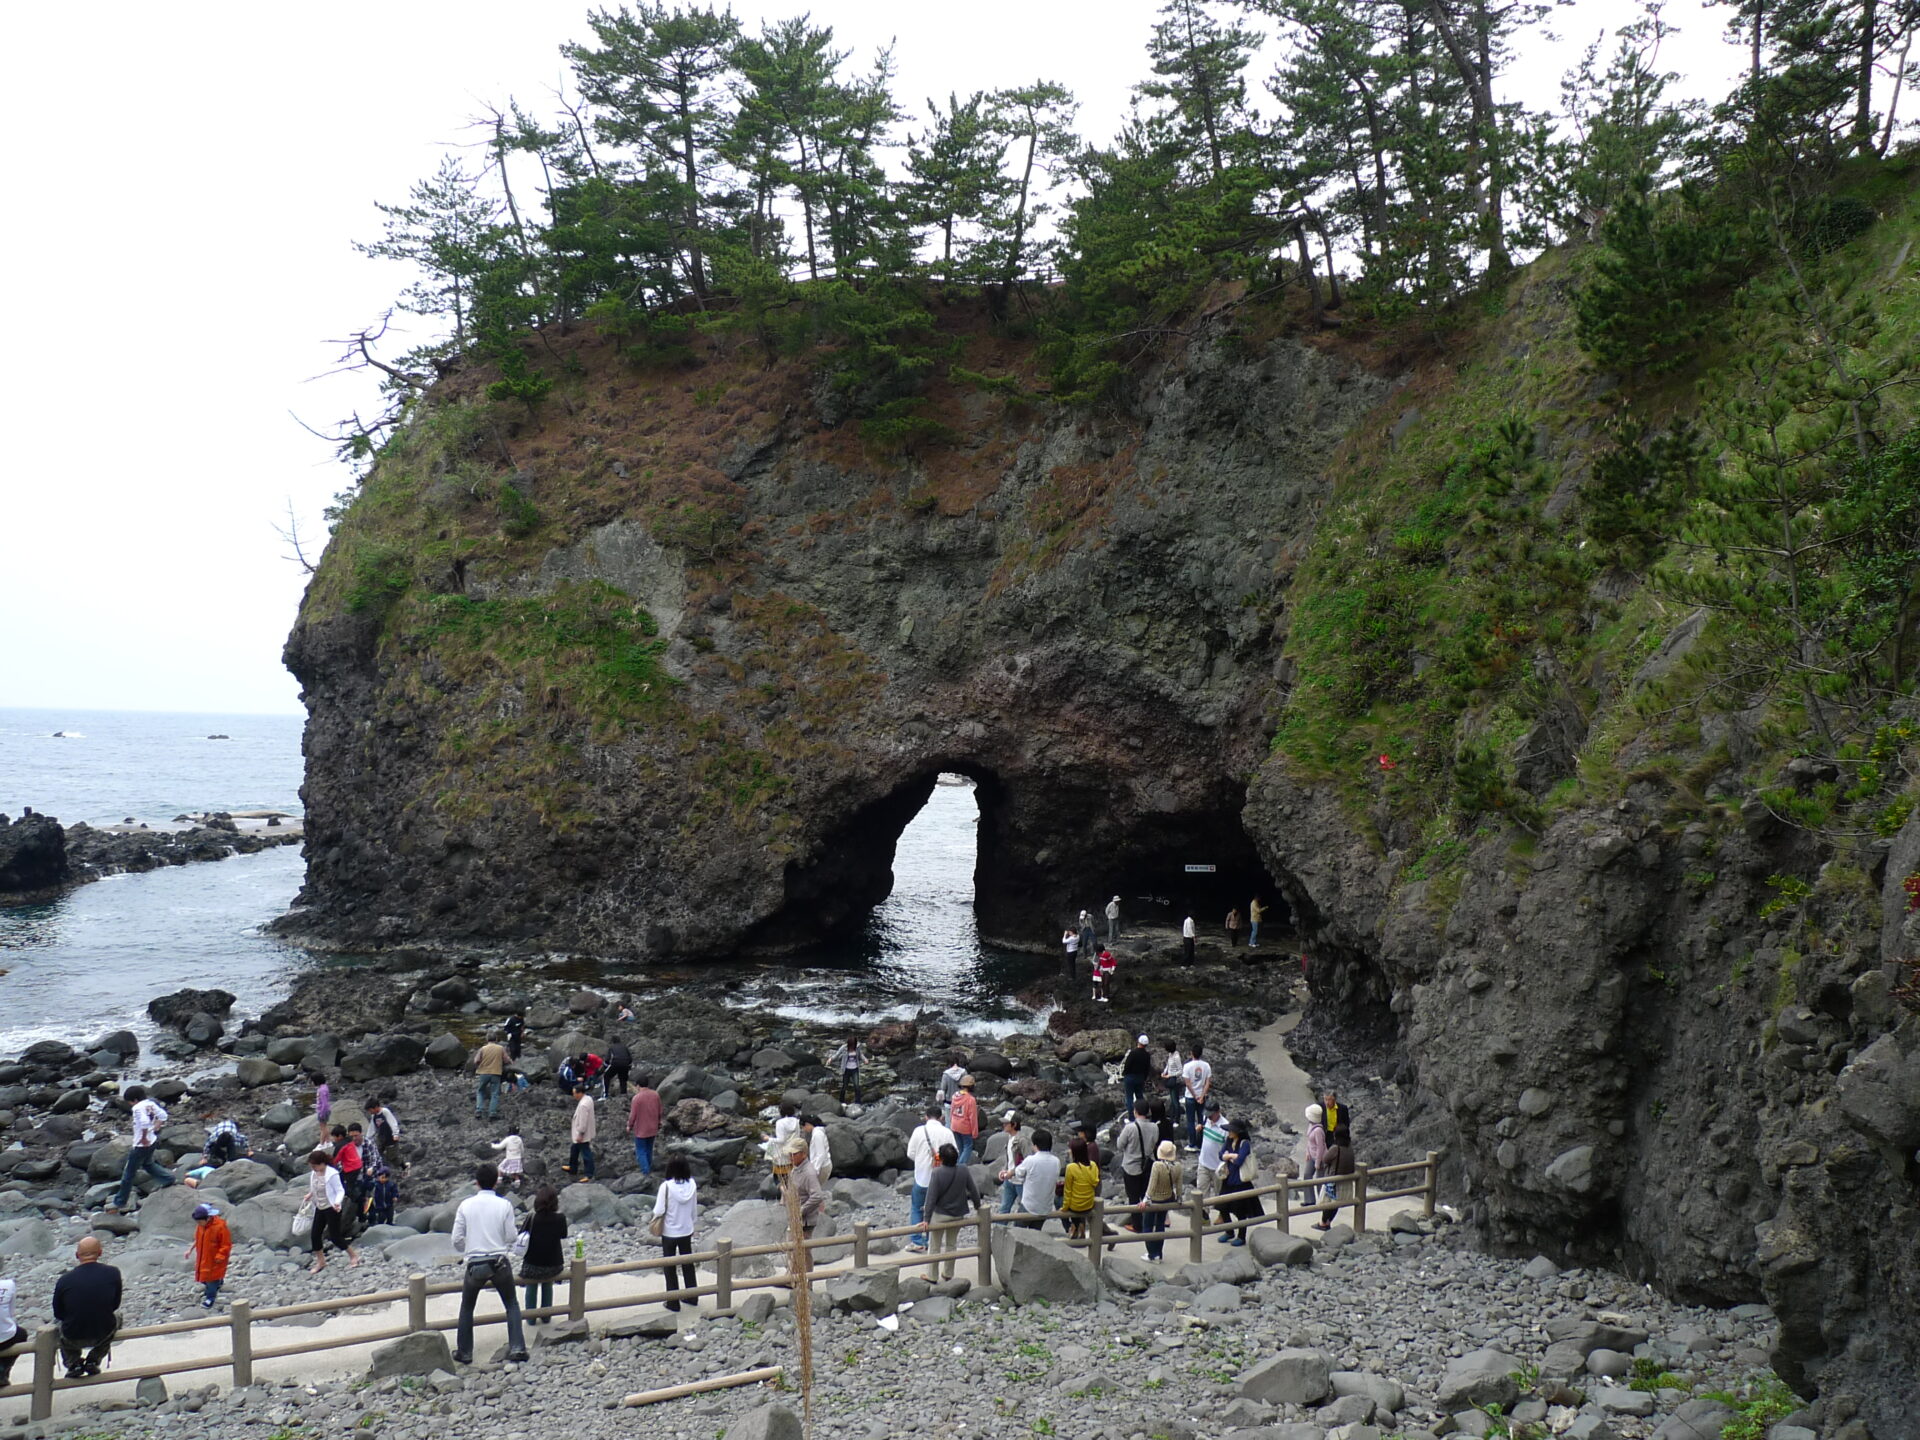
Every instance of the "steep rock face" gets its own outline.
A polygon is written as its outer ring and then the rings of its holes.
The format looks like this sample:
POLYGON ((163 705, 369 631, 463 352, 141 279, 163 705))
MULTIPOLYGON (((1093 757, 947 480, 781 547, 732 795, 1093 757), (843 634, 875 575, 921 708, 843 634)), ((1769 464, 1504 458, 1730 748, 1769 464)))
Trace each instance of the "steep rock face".
POLYGON ((1315 997, 1347 1011, 1372 1007, 1392 1012, 1429 1126, 1456 1138, 1448 1161, 1487 1240, 1506 1251, 1616 1264, 1700 1303, 1769 1302, 1781 1319, 1775 1366, 1797 1389, 1847 1393, 1883 1436, 1908 1433, 1911 1368, 1897 1357, 1920 1353, 1920 1314, 1911 1300, 1920 1277, 1920 1021, 1890 999, 1914 939, 1901 881, 1920 864, 1920 828, 1911 823, 1888 851, 1877 891, 1863 881, 1814 893, 1823 929, 1865 937, 1820 956, 1798 956, 1767 922, 1768 877, 1803 870, 1816 856, 1807 836, 1765 823, 1725 831, 1698 824, 1663 833, 1658 794, 1643 784, 1608 810, 1567 813, 1534 844, 1516 848, 1511 833, 1483 839, 1447 892, 1418 875, 1409 855, 1368 844, 1320 790, 1297 786, 1276 759, 1254 785, 1247 820, 1305 929, 1315 997))
MULTIPOLYGON (((1239 819, 1247 778, 1265 752, 1264 708, 1278 651, 1281 589, 1311 525, 1329 451, 1389 382, 1314 349, 1279 340, 1250 359, 1201 342, 1151 386, 1152 408, 1132 425, 1000 419, 975 396, 965 451, 879 468, 789 402, 783 419, 750 435, 718 434, 710 455, 743 551, 690 556, 654 514, 605 512, 532 563, 428 578, 442 595, 410 598, 385 618, 322 600, 326 568, 286 652, 307 693, 309 879, 296 924, 338 941, 460 938, 647 956, 790 950, 859 917, 888 892, 893 841, 943 770, 979 781, 981 927, 997 942, 1047 946, 1077 905, 1117 887, 1152 886, 1189 859, 1215 864, 1222 912, 1265 881, 1239 819), (536 665, 502 666, 500 640, 475 664, 444 618, 519 614, 498 607, 601 605, 637 601, 658 625, 665 698, 637 722, 610 723, 536 665)), ((622 476, 648 460, 639 447, 611 463, 622 476)), ((537 473, 518 482, 538 500, 537 473)))

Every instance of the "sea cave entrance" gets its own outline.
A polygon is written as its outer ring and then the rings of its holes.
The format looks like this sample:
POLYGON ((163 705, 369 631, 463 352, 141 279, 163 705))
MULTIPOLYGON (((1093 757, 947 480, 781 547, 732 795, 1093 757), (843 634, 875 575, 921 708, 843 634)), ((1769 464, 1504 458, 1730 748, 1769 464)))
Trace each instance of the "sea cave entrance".
POLYGON ((899 953, 977 954, 986 950, 1056 955, 1061 931, 1083 908, 1094 912, 1104 934, 1104 907, 1117 893, 1126 923, 1177 926, 1190 913, 1205 937, 1220 938, 1229 910, 1239 909, 1244 933, 1249 903, 1257 895, 1268 909, 1263 936, 1280 938, 1292 919, 1286 900, 1240 821, 1245 792, 1223 783, 1216 802, 1192 809, 1143 809, 1116 802, 1112 776, 1023 776, 1016 784, 983 767, 954 761, 923 772, 851 815, 808 864, 789 866, 783 909, 757 927, 746 948, 762 954, 791 953, 826 943, 899 953))

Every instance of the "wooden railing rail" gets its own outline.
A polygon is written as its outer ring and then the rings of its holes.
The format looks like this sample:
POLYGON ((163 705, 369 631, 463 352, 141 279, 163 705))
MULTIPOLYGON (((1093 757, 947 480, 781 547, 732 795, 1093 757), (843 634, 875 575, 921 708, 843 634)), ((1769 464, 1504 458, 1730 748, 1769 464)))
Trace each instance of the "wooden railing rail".
MULTIPOLYGON (((976 1284, 992 1283, 992 1227, 1084 1219, 1088 1233, 1067 1243, 1086 1250, 1097 1269, 1105 1252, 1123 1245, 1187 1242, 1192 1261, 1204 1259, 1204 1237, 1275 1222, 1286 1232, 1293 1217, 1350 1210, 1356 1231, 1365 1231, 1368 1204, 1419 1196, 1429 1218, 1436 1207, 1440 1153, 1432 1151, 1421 1161, 1378 1167, 1357 1166, 1350 1176, 1295 1179, 1170 1203, 1109 1206, 1097 1199, 1093 1211, 1072 1215, 1060 1208, 1041 1214, 993 1212, 983 1204, 966 1218, 936 1222, 941 1232, 972 1228, 975 1242, 966 1248, 913 1250, 875 1257, 874 1242, 931 1235, 928 1226, 878 1227, 856 1220, 849 1234, 811 1237, 801 1243, 810 1256, 823 1251, 846 1251, 856 1269, 877 1267, 908 1270, 976 1260, 976 1284), (1114 1227, 1108 1222, 1149 1213, 1184 1216, 1185 1226, 1152 1231, 1114 1227), (1208 1221, 1206 1209, 1244 1200, 1262 1200, 1261 1214, 1208 1221), (1382 1192, 1372 1189, 1378 1179, 1419 1174, 1422 1183, 1382 1192), (1337 1185, 1336 1199, 1317 1198, 1324 1184, 1337 1185), (1284 1197, 1271 1211, 1263 1203, 1270 1195, 1284 1197), (1291 1204, 1302 1193, 1309 1203, 1291 1204)), ((257 1363, 397 1339, 416 1332, 454 1330, 458 1318, 429 1319, 427 1299, 463 1293, 461 1281, 433 1282, 416 1272, 406 1287, 256 1310, 245 1299, 232 1302, 228 1315, 125 1328, 116 1334, 114 1343, 219 1329, 231 1332, 229 1352, 122 1369, 84 1378, 57 1376, 59 1330, 50 1326, 9 1347, 0 1347, 0 1357, 33 1356, 32 1381, 0 1387, 0 1398, 29 1395, 32 1421, 49 1419, 55 1391, 230 1367, 235 1387, 250 1386, 257 1363), (378 1329, 263 1348, 255 1347, 254 1326, 317 1314, 337 1315, 405 1301, 407 1320, 378 1329)), ((738 1273, 742 1261, 793 1253, 787 1242, 740 1247, 720 1238, 705 1252, 590 1265, 575 1257, 565 1278, 565 1301, 523 1312, 524 1317, 583 1319, 590 1313, 637 1307, 670 1298, 688 1302, 713 1297, 718 1309, 729 1310, 742 1291, 793 1288, 798 1277, 789 1270, 758 1278, 738 1273), (591 1279, 669 1270, 684 1266, 710 1268, 715 1280, 708 1285, 588 1298, 591 1279)), ((476 1325, 502 1324, 504 1313, 475 1316, 476 1325)), ((809 1265, 816 1281, 831 1278, 809 1265)))

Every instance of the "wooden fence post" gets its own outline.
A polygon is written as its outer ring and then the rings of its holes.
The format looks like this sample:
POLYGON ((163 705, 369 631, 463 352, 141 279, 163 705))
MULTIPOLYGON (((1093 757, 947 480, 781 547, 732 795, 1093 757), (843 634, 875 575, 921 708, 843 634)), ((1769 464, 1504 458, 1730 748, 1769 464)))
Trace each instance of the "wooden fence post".
POLYGON ((1192 1200, 1189 1216, 1190 1236, 1190 1258, 1193 1263, 1200 1263, 1204 1261, 1204 1228, 1206 1221, 1206 1209, 1204 1200, 1197 1197, 1192 1200))
POLYGON ((977 1286, 984 1287, 991 1284, 993 1271, 991 1254, 992 1232, 991 1208, 983 1203, 976 1209, 975 1216, 978 1255, 977 1260, 977 1286))
POLYGON ((587 1269, 584 1257, 576 1255, 571 1262, 568 1284, 568 1321, 581 1321, 585 1319, 587 1269))
POLYGON ((1088 1242, 1087 1253, 1095 1270, 1099 1272, 1102 1262, 1101 1255, 1105 1212, 1104 1201, 1096 1196, 1093 1206, 1088 1218, 1088 1242))
POLYGON ((232 1383, 235 1390, 253 1385, 253 1365, 251 1331, 251 1305, 247 1300, 234 1300, 230 1306, 232 1365, 232 1383))
POLYGON ((865 1269, 869 1267, 870 1259, 870 1237, 871 1223, 866 1221, 855 1221, 853 1228, 853 1261, 855 1269, 865 1269))
POLYGON ((1426 1186, 1424 1198, 1424 1217, 1431 1218, 1435 1213, 1437 1196, 1439 1152, 1429 1151, 1426 1158, 1426 1186))
POLYGON ((1354 1227, 1357 1232, 1364 1232, 1366 1228, 1366 1215, 1367 1195, 1369 1184, 1367 1166, 1356 1164, 1352 1177, 1353 1193, 1353 1209, 1354 1227))
POLYGON ((427 1309, 427 1278, 424 1273, 414 1273, 409 1276, 408 1287, 408 1327, 411 1332, 423 1331, 428 1324, 427 1309))
POLYGON ((30 1420, 39 1421, 51 1418, 59 1336, 57 1328, 50 1326, 39 1331, 34 1338, 34 1362, 33 1387, 30 1406, 30 1420))
POLYGON ((714 1242, 716 1257, 715 1263, 716 1307, 723 1310, 732 1309, 733 1265, 733 1240, 721 1237, 714 1242))

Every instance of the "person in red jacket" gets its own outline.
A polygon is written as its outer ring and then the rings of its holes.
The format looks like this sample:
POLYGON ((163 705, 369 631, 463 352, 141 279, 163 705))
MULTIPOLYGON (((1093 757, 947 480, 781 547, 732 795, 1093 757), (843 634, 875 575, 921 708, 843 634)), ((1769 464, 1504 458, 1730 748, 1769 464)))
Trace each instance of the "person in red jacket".
POLYGON ((232 1246, 229 1226, 216 1205, 204 1203, 195 1207, 191 1215, 197 1224, 194 1237, 184 1254, 195 1261, 195 1281, 203 1287, 201 1308, 211 1309, 227 1274, 232 1246))
POLYGON ((975 1076, 964 1074, 951 1101, 949 1127, 953 1133, 958 1149, 958 1164, 965 1165, 969 1163, 979 1138, 979 1113, 975 1090, 975 1076))

